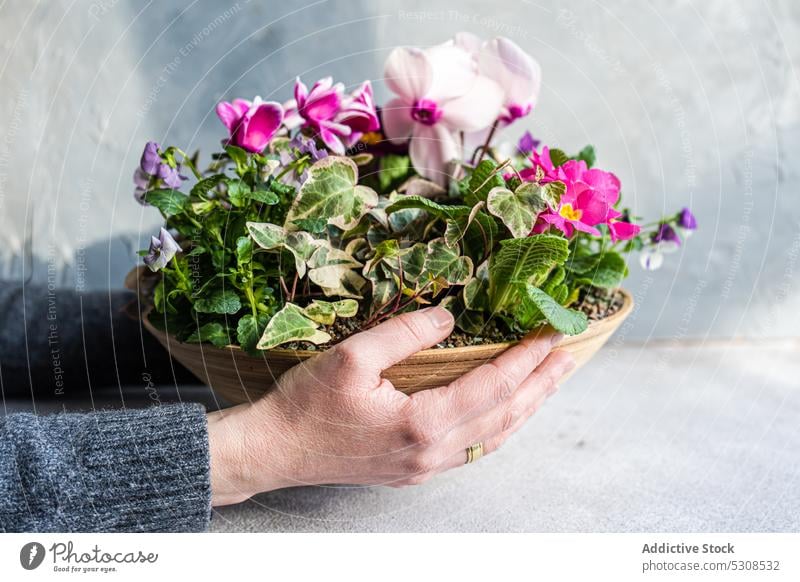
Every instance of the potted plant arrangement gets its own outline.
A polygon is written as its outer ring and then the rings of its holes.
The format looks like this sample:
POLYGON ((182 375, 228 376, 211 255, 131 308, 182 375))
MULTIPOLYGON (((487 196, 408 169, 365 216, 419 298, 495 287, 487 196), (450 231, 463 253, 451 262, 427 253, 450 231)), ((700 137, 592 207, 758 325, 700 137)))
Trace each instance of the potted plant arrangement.
POLYGON ((621 204, 619 179, 612 173, 597 168, 591 145, 574 155, 541 145, 527 132, 510 154, 492 143, 497 132, 533 111, 541 82, 539 65, 507 38, 486 41, 461 33, 452 41, 426 49, 396 48, 386 62, 386 85, 396 96, 378 110, 368 81, 350 93, 327 77, 309 88, 297 79, 292 102, 284 103, 237 99, 217 105, 217 113, 229 134, 206 168, 178 148, 147 143, 135 176, 137 200, 160 211, 166 222, 143 255, 145 266, 131 277, 146 305, 144 323, 174 356, 231 403, 257 398, 283 371, 354 332, 364 330, 402 312, 437 304, 453 312, 457 331, 442 345, 422 352, 384 373, 398 388, 408 392, 443 385, 502 351, 524 334, 548 324, 567 336, 562 345, 584 363, 605 342, 632 308, 631 296, 619 288, 628 272, 624 253, 639 252, 644 268, 658 268, 663 252, 675 248, 697 225, 688 208, 658 222, 646 231, 621 204))

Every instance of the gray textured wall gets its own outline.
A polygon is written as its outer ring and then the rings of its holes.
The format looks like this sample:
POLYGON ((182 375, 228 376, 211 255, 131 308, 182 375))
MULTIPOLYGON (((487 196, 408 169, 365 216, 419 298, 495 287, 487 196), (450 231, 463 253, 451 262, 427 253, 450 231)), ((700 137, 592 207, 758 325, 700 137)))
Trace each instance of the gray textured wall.
POLYGON ((130 177, 146 139, 209 151, 221 134, 212 106, 222 97, 259 95, 283 100, 289 96, 295 74, 309 81, 328 73, 351 85, 366 77, 376 80, 379 99, 387 95, 380 81, 383 59, 394 45, 435 43, 460 30, 509 36, 536 56, 543 68, 544 86, 538 109, 526 123, 535 134, 570 151, 592 141, 599 150, 601 166, 619 173, 629 203, 643 216, 654 217, 686 204, 695 209, 701 228, 681 252, 670 257, 664 270, 649 275, 633 264, 629 285, 642 306, 621 337, 645 338, 797 336, 800 304, 800 168, 796 153, 800 147, 800 3, 792 0, 533 1, 354 1, 282 2, 266 1, 137 3, 108 0, 34 3, 9 0, 0 11, 0 276, 20 276, 23 267, 37 279, 91 287, 117 286, 158 221, 157 214, 132 201, 130 177), (34 259, 19 260, 28 238, 34 259))

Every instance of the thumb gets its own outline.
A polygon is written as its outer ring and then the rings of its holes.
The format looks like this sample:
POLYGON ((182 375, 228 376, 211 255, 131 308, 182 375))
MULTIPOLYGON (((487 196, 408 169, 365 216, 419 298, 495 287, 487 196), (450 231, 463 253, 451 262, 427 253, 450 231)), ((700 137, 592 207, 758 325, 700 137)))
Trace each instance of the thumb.
POLYGON ((373 328, 357 333, 336 346, 336 350, 341 354, 346 354, 348 361, 372 371, 380 372, 402 361, 419 351, 431 347, 444 339, 451 333, 454 323, 453 315, 444 308, 438 306, 396 316, 373 328))

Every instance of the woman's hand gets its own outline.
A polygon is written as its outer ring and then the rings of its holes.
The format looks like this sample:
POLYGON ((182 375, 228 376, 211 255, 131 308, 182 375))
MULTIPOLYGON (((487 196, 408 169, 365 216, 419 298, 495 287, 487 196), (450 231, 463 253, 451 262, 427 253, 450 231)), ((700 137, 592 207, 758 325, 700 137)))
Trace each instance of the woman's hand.
POLYGON ((454 319, 446 309, 434 307, 400 316, 351 337, 286 372, 267 395, 255 402, 212 413, 208 415, 211 458, 211 481, 214 506, 240 502, 257 493, 285 487, 314 484, 379 484, 397 486, 421 483, 437 473, 466 463, 466 448, 481 441, 487 454, 495 450, 556 390, 558 380, 575 366, 571 355, 562 351, 550 352, 561 336, 527 337, 495 359, 442 388, 418 392, 409 396, 397 391, 389 381, 381 378, 381 372, 415 353, 441 341, 451 333, 454 319))

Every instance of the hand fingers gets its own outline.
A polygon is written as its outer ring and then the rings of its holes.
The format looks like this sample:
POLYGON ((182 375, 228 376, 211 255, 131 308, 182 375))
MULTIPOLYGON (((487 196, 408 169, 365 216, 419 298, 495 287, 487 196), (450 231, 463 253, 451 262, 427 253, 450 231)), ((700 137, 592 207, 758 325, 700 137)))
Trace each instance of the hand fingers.
POLYGON ((378 373, 402 361, 419 351, 431 347, 446 338, 452 331, 454 322, 452 314, 442 307, 432 307, 394 317, 373 328, 358 333, 343 341, 330 351, 335 355, 344 359, 348 365, 355 368, 366 369, 378 373))
POLYGON ((490 453, 497 449, 508 436, 520 428, 530 416, 538 410, 549 396, 556 392, 559 380, 573 369, 575 365, 573 357, 567 352, 561 350, 550 353, 545 360, 519 387, 509 400, 480 416, 468 421, 450 432, 440 445, 444 456, 448 459, 441 470, 463 464, 466 460, 466 449, 479 442, 483 443, 484 454, 490 453))
POLYGON ((518 387, 545 358, 555 344, 559 342, 563 336, 559 334, 541 335, 537 334, 525 337, 516 345, 507 350, 491 362, 478 367, 447 386, 442 388, 418 392, 411 396, 415 410, 421 417, 417 421, 446 429, 460 425, 468 419, 478 416, 496 407, 510 397, 518 387))

